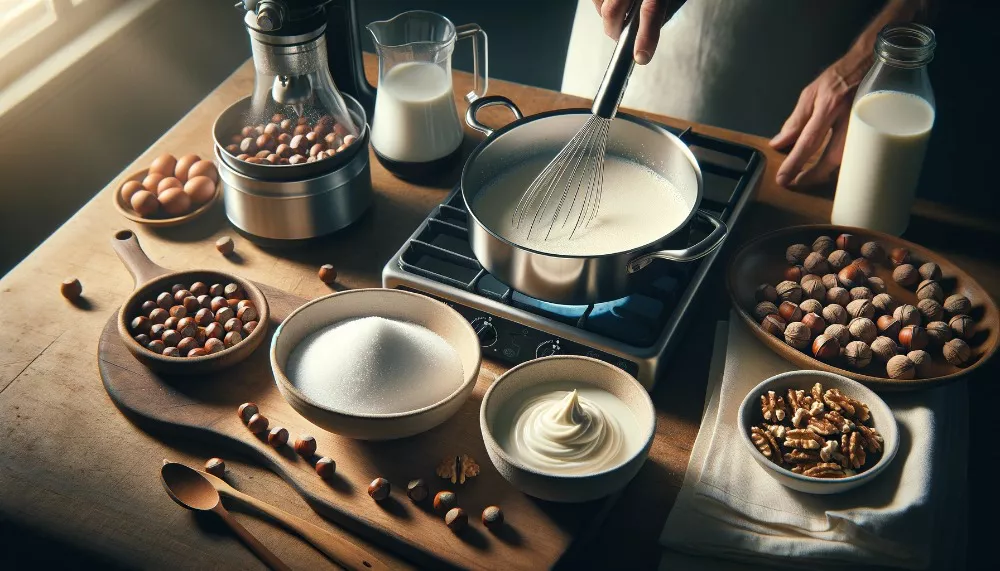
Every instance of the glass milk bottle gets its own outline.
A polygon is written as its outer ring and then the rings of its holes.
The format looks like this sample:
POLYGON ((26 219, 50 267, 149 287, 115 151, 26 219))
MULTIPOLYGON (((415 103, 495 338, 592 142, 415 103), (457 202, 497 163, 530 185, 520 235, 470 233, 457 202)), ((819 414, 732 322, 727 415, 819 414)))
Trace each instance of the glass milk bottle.
POLYGON ((915 190, 935 117, 934 98, 926 67, 933 57, 936 37, 931 29, 917 24, 894 24, 886 27, 879 33, 875 46, 875 63, 860 85, 852 106, 831 220, 833 224, 862 227, 899 236, 907 228, 915 190))

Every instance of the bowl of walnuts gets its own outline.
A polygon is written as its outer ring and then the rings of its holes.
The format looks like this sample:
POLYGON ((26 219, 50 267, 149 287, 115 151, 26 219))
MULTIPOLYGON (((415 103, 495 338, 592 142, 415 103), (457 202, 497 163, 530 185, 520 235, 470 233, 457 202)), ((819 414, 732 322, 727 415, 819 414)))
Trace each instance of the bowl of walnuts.
POLYGON ((984 364, 995 353, 1000 335, 997 306, 987 292, 967 274, 940 255, 902 239, 875 231, 830 225, 812 225, 782 229, 757 238, 736 252, 728 271, 728 290, 738 313, 765 344, 798 366, 838 373, 874 388, 892 390, 924 388, 952 381, 984 364))
POLYGON ((898 426, 889 406, 872 391, 859 383, 837 374, 819 371, 792 371, 766 379, 749 392, 740 406, 738 420, 743 442, 757 463, 770 475, 787 487, 806 493, 831 494, 847 491, 871 481, 889 465, 897 453, 899 444, 898 426))

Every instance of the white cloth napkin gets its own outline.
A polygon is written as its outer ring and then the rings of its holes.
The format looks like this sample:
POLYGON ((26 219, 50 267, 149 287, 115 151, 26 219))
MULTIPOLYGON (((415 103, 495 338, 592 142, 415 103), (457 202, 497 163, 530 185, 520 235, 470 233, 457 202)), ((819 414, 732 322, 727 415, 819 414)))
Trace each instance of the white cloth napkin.
POLYGON ((876 479, 862 487, 841 494, 824 496, 804 494, 784 487, 759 467, 740 441, 737 411, 745 395, 761 380, 795 368, 759 342, 735 314, 719 325, 708 385, 708 401, 681 490, 659 540, 667 548, 660 568, 758 568, 763 563, 773 566, 858 569, 859 565, 914 569, 963 567, 964 561, 968 404, 965 384, 961 382, 932 390, 881 395, 893 410, 900 429, 900 449, 891 466, 876 479), (729 562, 690 557, 688 553, 750 562, 750 567, 729 562))

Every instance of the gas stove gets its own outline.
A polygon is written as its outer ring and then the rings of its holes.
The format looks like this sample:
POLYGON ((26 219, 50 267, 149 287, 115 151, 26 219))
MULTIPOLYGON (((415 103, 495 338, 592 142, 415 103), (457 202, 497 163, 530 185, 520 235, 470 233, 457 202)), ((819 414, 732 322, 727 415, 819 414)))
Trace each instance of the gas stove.
MULTIPOLYGON (((531 298, 506 286, 481 268, 468 243, 467 212, 458 187, 428 217, 387 264, 382 275, 384 287, 419 292, 448 304, 469 320, 480 339, 484 356, 511 365, 554 354, 584 355, 610 362, 634 376, 648 389, 653 387, 659 371, 680 339, 703 280, 716 261, 721 247, 700 260, 684 263, 657 261, 642 271, 647 285, 627 298, 589 305, 558 305, 531 298)), ((704 193, 700 207, 721 217, 732 230, 753 194, 765 165, 758 150, 691 131, 670 129, 686 143, 698 160, 703 173, 704 193)), ((695 244, 712 229, 695 217, 686 230, 690 244, 695 244)))

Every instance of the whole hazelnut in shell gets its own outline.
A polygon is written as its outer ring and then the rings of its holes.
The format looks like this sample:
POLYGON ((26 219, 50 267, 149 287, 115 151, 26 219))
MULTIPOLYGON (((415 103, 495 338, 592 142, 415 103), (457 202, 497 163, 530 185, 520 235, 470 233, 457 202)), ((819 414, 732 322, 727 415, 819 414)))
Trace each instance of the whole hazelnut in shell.
POLYGON ((777 313, 786 323, 802 321, 802 312, 798 305, 788 301, 784 301, 778 308, 777 313))
POLYGON ((968 364, 972 356, 971 349, 967 343, 961 339, 952 339, 944 344, 942 351, 946 360, 953 365, 963 367, 968 364))
POLYGON ((869 345, 862 341, 851 341, 844 349, 845 358, 850 366, 856 368, 863 368, 869 365, 873 358, 873 353, 869 345))
POLYGON ((458 502, 457 495, 453 492, 446 490, 444 490, 437 493, 434 497, 432 503, 435 510, 443 514, 457 506, 458 502))
POLYGON ((928 344, 928 337, 924 328, 918 325, 909 325, 901 329, 898 336, 899 344, 906 351, 920 350, 926 348, 928 344))
POLYGON ((787 344, 798 349, 804 349, 808 348, 811 340, 811 330, 806 326, 799 322, 792 322, 787 324, 784 333, 785 340, 787 344))
POLYGON ((955 337, 967 340, 971 339, 974 335, 975 331, 975 327, 974 322, 970 316, 966 315, 956 315, 949 320, 949 325, 955 337))
POLYGON ((908 380, 915 378, 915 365, 906 355, 896 355, 887 362, 886 369, 888 376, 893 379, 908 380))
POLYGON ((805 299, 799 304, 799 308, 802 310, 803 314, 811 313, 822 314, 823 307, 822 303, 814 299, 805 299))
POLYGON ((939 321, 943 319, 944 313, 943 309, 940 303, 933 299, 920 299, 916 306, 921 313, 925 322, 939 321))
POLYGON ((852 300, 857 300, 861 299, 868 300, 872 300, 874 296, 870 289, 868 287, 860 286, 851 289, 849 293, 852 300))
POLYGON ((836 243, 832 237, 824 235, 815 239, 812 245, 812 251, 827 256, 836 248, 836 243))
POLYGON ((836 240, 836 244, 837 248, 851 252, 855 252, 859 250, 860 246, 860 239, 855 235, 847 233, 843 233, 838 236, 836 240))
POLYGON ((838 340, 834 337, 826 335, 821 333, 813 340, 812 347, 813 356, 823 361, 831 360, 840 355, 840 345, 838 340))
POLYGON ((846 309, 849 315, 854 318, 866 318, 870 319, 874 317, 875 309, 871 302, 865 299, 857 299, 847 304, 846 309))
POLYGON ((838 280, 843 287, 849 290, 850 289, 864 285, 867 281, 867 277, 859 267, 853 264, 849 264, 838 272, 838 280))
POLYGON ((914 350, 907 353, 907 357, 913 362, 915 367, 917 376, 923 377, 927 376, 933 363, 931 355, 927 351, 921 350, 914 350))
POLYGON ((811 252, 810 248, 803 244, 793 244, 786 249, 786 261, 791 265, 802 265, 806 258, 811 252))
POLYGON ((890 315, 881 315, 876 322, 876 325, 880 334, 894 339, 898 338, 899 333, 902 327, 899 321, 890 315))
POLYGON ((782 338, 786 325, 784 320, 779 316, 775 314, 767 315, 760 323, 762 329, 775 337, 782 338))
POLYGON ((905 248, 895 248, 890 251, 890 260, 894 266, 897 266, 911 263, 911 256, 909 250, 905 248))
POLYGON ((445 516, 445 523, 453 532, 458 533, 464 530, 468 524, 468 518, 466 513, 461 507, 455 507, 448 511, 445 516))
POLYGON ((918 273, 923 280, 940 280, 942 277, 942 272, 939 266, 933 262, 926 262, 918 268, 918 273))
POLYGON ((904 304, 896 308, 893 313, 893 317, 897 319, 900 322, 901 326, 914 325, 920 325, 921 321, 921 315, 919 311, 914 305, 904 304))
POLYGON ((851 320, 848 325, 849 330, 853 339, 860 340, 870 344, 875 340, 878 335, 875 324, 869 319, 864 317, 859 317, 851 320))
POLYGON ((839 282, 835 273, 829 273, 822 276, 821 280, 824 285, 828 291, 833 288, 839 287, 839 282))
POLYGON ((857 258, 851 264, 859 268, 864 275, 866 280, 875 276, 875 269, 871 262, 865 258, 857 258))
POLYGON ((823 334, 836 338, 841 346, 845 347, 850 343, 851 339, 850 332, 846 325, 838 324, 830 324, 825 330, 823 334))
POLYGON ((950 315, 967 314, 971 312, 972 304, 968 298, 959 294, 955 294, 946 298, 943 305, 945 310, 950 315))
POLYGON ((373 480, 368 487, 368 493, 371 498, 377 502, 382 501, 389 497, 391 489, 390 482, 384 478, 380 477, 373 480))
POLYGON ((880 336, 870 343, 870 346, 874 356, 882 362, 887 362, 894 356, 898 355, 898 347, 895 341, 885 336, 880 336))
POLYGON ((839 271, 850 265, 853 259, 849 253, 843 249, 839 249, 832 252, 827 258, 828 263, 833 271, 839 271))
POLYGON ((843 306, 836 304, 830 304, 822 309, 821 314, 826 322, 832 324, 837 324, 846 325, 849 319, 848 313, 843 306))
POLYGON ((821 316, 815 313, 807 313, 802 316, 802 323, 810 329, 814 337, 823 333, 828 326, 821 316))
POLYGON ((775 287, 770 284, 765 283, 759 285, 755 291, 755 300, 758 302, 763 302, 765 301, 773 303, 777 302, 777 293, 775 287))
POLYGON ((943 290, 939 283, 933 280, 926 279, 918 284, 916 294, 918 299, 931 299, 941 303, 944 299, 943 290))
POLYGON ((816 300, 821 300, 825 299, 826 293, 826 287, 818 280, 813 280, 807 282, 801 286, 805 298, 816 300))
POLYGON ((794 281, 787 280, 779 283, 776 287, 776 291, 779 299, 783 301, 789 301, 797 304, 801 301, 803 292, 801 286, 794 281))
POLYGON ((835 304, 845 306, 851 301, 850 292, 846 289, 838 286, 827 290, 826 301, 830 304, 835 304))
POLYGON ((807 273, 804 268, 800 265, 794 265, 796 266, 791 266, 785 270, 784 274, 784 278, 790 281, 799 282, 807 273))
POLYGON ((886 257, 886 251, 879 241, 870 241, 862 244, 860 252, 862 256, 873 262, 882 262, 886 257))
POLYGON ((826 257, 818 252, 811 252, 806 257, 802 265, 803 265, 804 269, 811 274, 826 274, 830 269, 826 257))
POLYGON ((899 305, 897 301, 890 294, 884 293, 877 293, 872 299, 872 305, 875 307, 877 312, 884 314, 892 314, 899 305))
POLYGON ((916 285, 919 280, 919 275, 913 265, 909 264, 903 264, 898 266, 893 270, 892 277, 895 282, 904 287, 911 287, 916 285))
POLYGON ((886 292, 886 286, 883 280, 876 276, 872 276, 868 278, 867 282, 869 289, 871 289, 873 293, 878 294, 886 292))
POLYGON ((502 510, 497 506, 488 506, 482 511, 481 520, 486 529, 495 530, 501 527, 504 521, 504 515, 502 510))
POLYGON ((952 338, 952 331, 949 325, 942 321, 935 321, 927 324, 926 329, 929 340, 929 345, 933 347, 941 347, 952 338))
POLYGON ((768 315, 778 313, 778 307, 773 303, 769 301, 762 301, 755 306, 754 315, 758 321, 763 320, 768 315))

